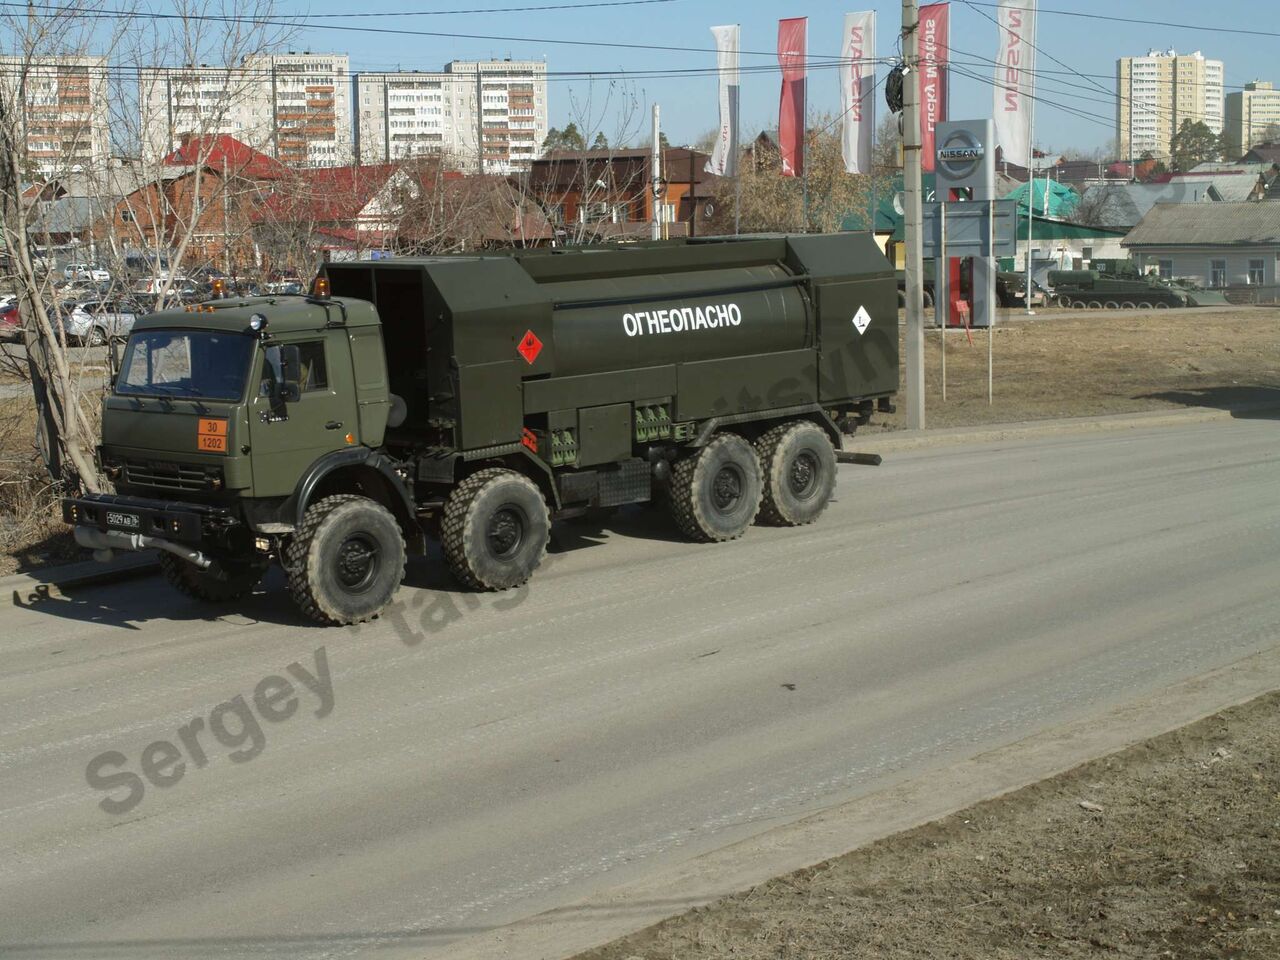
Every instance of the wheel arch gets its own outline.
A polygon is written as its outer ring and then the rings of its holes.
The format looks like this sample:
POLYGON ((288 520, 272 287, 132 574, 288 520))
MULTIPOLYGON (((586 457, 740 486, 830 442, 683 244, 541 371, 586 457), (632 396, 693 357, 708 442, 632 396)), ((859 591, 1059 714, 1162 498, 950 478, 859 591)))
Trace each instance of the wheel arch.
POLYGON ((308 506, 326 496, 342 493, 352 493, 365 496, 380 503, 392 512, 402 530, 408 547, 413 552, 425 551, 425 535, 416 517, 416 506, 412 493, 395 469, 393 462, 383 454, 363 448, 331 451, 313 462, 299 480, 294 492, 281 507, 281 517, 299 529, 308 506))
POLYGON ((533 482, 543 494, 552 510, 558 510, 561 505, 558 487, 551 469, 546 463, 523 447, 517 451, 495 456, 462 461, 455 479, 455 485, 478 471, 495 467, 502 467, 523 475, 533 482))
MULTIPOLYGON (((775 410, 710 418, 702 423, 697 434, 687 445, 692 448, 703 447, 717 432, 736 426, 749 428, 744 433, 762 433, 781 423, 802 420, 814 423, 826 432, 836 449, 840 449, 842 441, 839 428, 822 405, 814 403, 775 410)), ((840 406, 849 405, 841 402, 840 406)))

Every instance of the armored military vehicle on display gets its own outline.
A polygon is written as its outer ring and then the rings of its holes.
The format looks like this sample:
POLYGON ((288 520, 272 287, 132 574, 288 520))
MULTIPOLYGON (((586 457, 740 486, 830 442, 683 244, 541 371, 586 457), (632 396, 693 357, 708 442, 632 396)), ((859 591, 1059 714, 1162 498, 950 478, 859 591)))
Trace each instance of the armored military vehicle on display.
POLYGON ((402 580, 406 551, 421 552, 434 536, 457 579, 471 589, 502 590, 525 582, 543 558, 552 519, 596 508, 648 501, 664 489, 678 528, 694 540, 723 541, 741 536, 753 521, 792 526, 817 520, 832 495, 840 438, 889 403, 898 386, 898 339, 893 270, 867 235, 845 234, 685 241, 327 265, 310 296, 231 298, 139 318, 104 406, 99 462, 116 493, 67 498, 62 509, 79 542, 106 560, 114 550, 157 549, 167 578, 179 589, 204 600, 228 600, 250 591, 273 559, 283 564, 291 594, 304 613, 322 623, 353 623, 377 616, 402 580))
POLYGON ((1055 301, 1060 307, 1079 309, 1164 309, 1227 304, 1226 300, 1220 293, 1180 284, 1152 274, 1142 275, 1130 260, 1097 259, 1092 261, 1090 270, 1068 270, 1050 271, 1047 278, 1055 301))

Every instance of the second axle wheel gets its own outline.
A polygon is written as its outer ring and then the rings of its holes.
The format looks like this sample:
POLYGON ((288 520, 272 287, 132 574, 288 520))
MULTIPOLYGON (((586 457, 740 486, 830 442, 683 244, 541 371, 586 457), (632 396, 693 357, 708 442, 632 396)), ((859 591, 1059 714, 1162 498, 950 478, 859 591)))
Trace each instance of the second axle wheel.
POLYGON ((755 450, 749 442, 738 435, 725 433, 717 436, 694 454, 675 463, 670 483, 670 502, 673 516, 681 532, 692 539, 707 542, 730 540, 741 536, 753 521, 759 508, 761 495, 761 469, 755 450))
POLYGON ((465 586, 482 590, 502 590, 517 586, 527 581, 543 558, 550 535, 550 519, 545 500, 536 485, 522 474, 503 468, 489 468, 469 476, 457 486, 445 504, 441 533, 443 552, 452 571, 465 586))

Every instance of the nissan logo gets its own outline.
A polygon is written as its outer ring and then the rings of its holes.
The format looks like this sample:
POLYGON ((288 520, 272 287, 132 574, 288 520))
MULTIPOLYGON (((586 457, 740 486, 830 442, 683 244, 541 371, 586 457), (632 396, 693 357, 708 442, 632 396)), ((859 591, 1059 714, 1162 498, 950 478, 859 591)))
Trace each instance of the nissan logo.
POLYGON ((947 178, 953 180, 962 180, 973 174, 986 154, 981 142, 968 130, 954 130, 936 150, 938 164, 943 170, 947 178))

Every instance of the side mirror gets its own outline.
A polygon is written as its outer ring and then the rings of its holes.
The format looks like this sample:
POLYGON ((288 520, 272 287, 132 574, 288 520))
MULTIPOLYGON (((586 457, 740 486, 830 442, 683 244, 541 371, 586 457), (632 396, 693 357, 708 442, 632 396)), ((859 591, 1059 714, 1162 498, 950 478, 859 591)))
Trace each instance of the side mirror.
POLYGON ((282 378, 279 388, 281 400, 285 402, 295 402, 299 400, 301 395, 301 388, 300 384, 301 370, 300 351, 298 345, 285 345, 280 348, 281 352, 281 364, 282 378))

